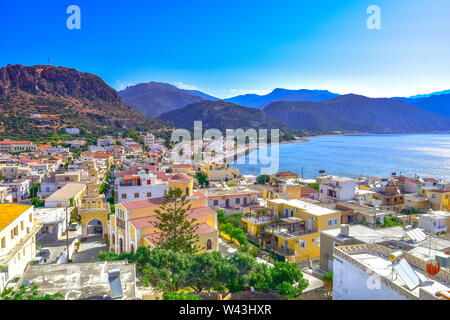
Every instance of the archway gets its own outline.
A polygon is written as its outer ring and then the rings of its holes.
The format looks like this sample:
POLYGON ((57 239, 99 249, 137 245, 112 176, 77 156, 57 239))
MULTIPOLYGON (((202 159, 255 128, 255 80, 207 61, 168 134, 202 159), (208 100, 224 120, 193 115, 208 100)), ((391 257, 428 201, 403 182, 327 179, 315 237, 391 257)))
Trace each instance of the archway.
POLYGON ((208 239, 206 243, 206 251, 211 251, 212 249, 212 239, 208 239))
POLYGON ((96 235, 103 234, 103 224, 101 220, 97 219, 93 219, 89 221, 87 225, 87 235, 96 235))
POLYGON ((121 237, 119 237, 119 253, 120 255, 123 251, 124 247, 123 238, 121 237))

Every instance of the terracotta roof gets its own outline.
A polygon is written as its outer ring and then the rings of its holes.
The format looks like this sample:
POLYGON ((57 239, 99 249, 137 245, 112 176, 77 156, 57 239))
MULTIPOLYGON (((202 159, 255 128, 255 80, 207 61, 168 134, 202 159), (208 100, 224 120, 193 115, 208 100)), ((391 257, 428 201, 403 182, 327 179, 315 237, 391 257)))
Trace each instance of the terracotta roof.
POLYGON ((123 177, 125 181, 135 180, 139 180, 140 178, 139 176, 127 175, 126 175, 123 177))
POLYGON ((49 148, 53 146, 50 145, 42 145, 36 148, 39 150, 44 150, 49 148))
POLYGON ((424 181, 426 181, 438 183, 439 181, 437 179, 431 178, 423 178, 424 181))
POLYGON ((29 141, 0 141, 0 144, 31 144, 31 142, 29 141))
MULTIPOLYGON (((130 219, 130 221, 135 227, 139 229, 152 226, 152 222, 157 222, 158 219, 156 215, 152 211, 151 215, 144 217, 132 219, 130 219)), ((216 212, 212 209, 208 207, 203 207, 199 208, 195 208, 188 211, 187 214, 190 219, 197 218, 197 217, 209 215, 214 213, 216 212)))
POLYGON ((107 153, 95 153, 94 156, 94 158, 109 158, 113 156, 107 153))
POLYGON ((319 193, 319 191, 309 186, 301 186, 301 193, 310 194, 319 193))
MULTIPOLYGON (((199 236, 201 235, 213 233, 217 233, 219 231, 218 230, 205 223, 201 223, 203 224, 199 224, 195 233, 195 234, 199 236)), ((159 233, 155 233, 149 234, 144 236, 144 238, 156 246, 159 241, 161 233, 162 234, 160 231, 159 233)))
POLYGON ((289 171, 283 171, 281 172, 276 173, 276 176, 297 176, 299 175, 289 171))
POLYGON ((181 181, 185 182, 188 181, 192 181, 193 179, 193 178, 183 173, 178 173, 169 178, 170 181, 181 181))
POLYGON ((125 208, 129 210, 134 209, 144 208, 148 207, 157 206, 161 205, 164 199, 164 197, 159 197, 157 198, 147 199, 132 201, 123 202, 121 203, 125 208))

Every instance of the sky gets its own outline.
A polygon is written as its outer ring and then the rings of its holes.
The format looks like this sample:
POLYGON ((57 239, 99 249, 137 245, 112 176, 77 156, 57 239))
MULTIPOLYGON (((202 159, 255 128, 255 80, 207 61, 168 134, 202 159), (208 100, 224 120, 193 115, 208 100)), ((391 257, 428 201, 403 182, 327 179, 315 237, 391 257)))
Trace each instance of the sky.
POLYGON ((122 89, 129 85, 152 81, 167 82, 186 89, 195 89, 222 98, 248 93, 266 94, 276 88, 299 89, 324 89, 341 94, 352 93, 375 97, 409 96, 450 89, 450 0, 337 0, 333 1, 271 0, 147 0, 143 1, 79 0, 40 0, 36 1, 0 1, 0 68, 10 64, 48 64, 68 67, 98 75, 116 89, 122 89), (66 12, 69 5, 78 5, 81 13, 81 29, 68 30, 66 22, 70 15, 66 12), (373 4, 380 8, 380 29, 369 29, 367 8, 373 4))

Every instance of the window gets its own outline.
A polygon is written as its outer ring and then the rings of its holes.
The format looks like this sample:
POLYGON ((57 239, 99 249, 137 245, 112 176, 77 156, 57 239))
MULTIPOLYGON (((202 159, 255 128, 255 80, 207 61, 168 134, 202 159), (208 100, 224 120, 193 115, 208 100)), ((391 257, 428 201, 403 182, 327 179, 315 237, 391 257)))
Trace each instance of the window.
POLYGON ((218 206, 218 200, 214 200, 214 203, 213 201, 214 206, 218 206))
POLYGON ((139 193, 135 193, 134 196, 134 198, 139 198, 139 193))
POLYGON ((4 236, 1 240, 1 248, 6 248, 6 240, 4 236))
POLYGON ((206 250, 208 251, 212 250, 212 239, 208 239, 206 243, 206 250))
POLYGON ((148 198, 152 197, 152 193, 151 192, 147 192, 147 196, 148 198))
POLYGON ((336 242, 333 242, 333 247, 337 247, 341 245, 340 244, 336 242))
POLYGON ((19 232, 18 226, 17 225, 14 229, 14 235, 17 236, 19 232))
POLYGON ((126 199, 127 197, 128 196, 124 193, 123 195, 122 193, 122 199, 126 199))
POLYGON ((316 243, 315 242, 315 237, 313 237, 312 240, 312 244, 316 243))
POLYGON ((260 232, 261 234, 265 233, 266 227, 267 226, 263 226, 260 228, 260 232))
POLYGON ((240 204, 240 198, 236 198, 236 204, 240 204))
POLYGON ((32 222, 33 220, 31 212, 29 215, 29 222, 32 222))
POLYGON ((11 230, 11 235, 10 233, 11 239, 14 239, 14 230, 11 230))
POLYGON ((300 240, 300 249, 305 249, 306 247, 306 240, 300 240))
POLYGON ((317 237, 317 246, 321 247, 320 246, 320 237, 321 236, 317 237))
POLYGON ((334 224, 336 227, 339 223, 339 219, 338 218, 334 218, 334 224))
POLYGON ((190 196, 190 189, 188 188, 186 188, 186 195, 189 196, 190 196))

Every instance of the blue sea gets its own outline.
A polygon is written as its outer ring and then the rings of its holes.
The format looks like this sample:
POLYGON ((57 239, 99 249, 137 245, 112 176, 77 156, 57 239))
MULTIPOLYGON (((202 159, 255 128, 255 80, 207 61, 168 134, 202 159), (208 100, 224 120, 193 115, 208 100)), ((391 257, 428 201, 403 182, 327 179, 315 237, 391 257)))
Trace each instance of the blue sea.
MULTIPOLYGON (((370 175, 377 176, 387 176, 394 172, 405 175, 440 178, 450 182, 450 134, 391 134, 381 135, 372 134, 364 135, 319 136, 308 139, 311 141, 285 144, 279 145, 279 156, 278 171, 289 170, 300 175, 302 166, 304 178, 313 178, 317 175, 319 170, 323 170, 334 175, 353 177, 370 175)), ((251 174, 258 175, 262 173, 260 168, 269 167, 268 165, 254 164, 249 164, 249 156, 255 156, 260 151, 257 150, 245 157, 245 164, 235 164, 231 165, 240 169, 241 174, 251 174)), ((260 150, 268 153, 269 158, 273 147, 269 146, 267 150, 260 150)))

